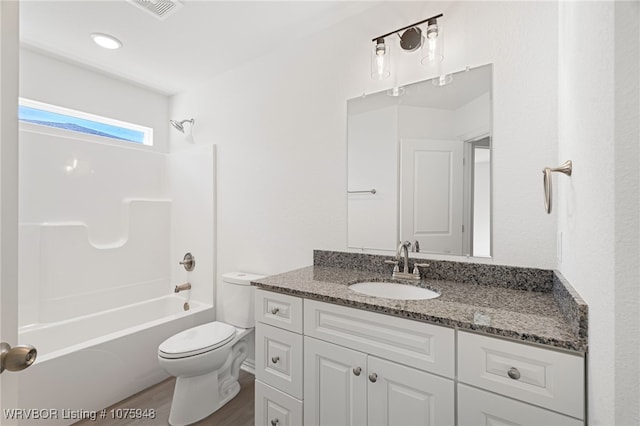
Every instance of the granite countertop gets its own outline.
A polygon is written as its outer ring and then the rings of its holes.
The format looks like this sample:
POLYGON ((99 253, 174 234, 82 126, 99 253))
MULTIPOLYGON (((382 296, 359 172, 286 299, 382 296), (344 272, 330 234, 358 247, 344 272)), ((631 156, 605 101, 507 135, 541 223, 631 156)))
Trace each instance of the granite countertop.
POLYGON ((254 286, 271 291, 403 317, 466 330, 475 330, 489 335, 500 336, 580 352, 587 352, 586 337, 578 335, 562 311, 562 303, 558 303, 552 291, 528 291, 501 286, 481 285, 424 278, 420 281, 410 283, 435 290, 442 294, 438 298, 426 300, 396 300, 368 296, 351 291, 347 285, 363 281, 390 281, 390 274, 343 268, 316 265, 268 277, 252 282, 254 286))

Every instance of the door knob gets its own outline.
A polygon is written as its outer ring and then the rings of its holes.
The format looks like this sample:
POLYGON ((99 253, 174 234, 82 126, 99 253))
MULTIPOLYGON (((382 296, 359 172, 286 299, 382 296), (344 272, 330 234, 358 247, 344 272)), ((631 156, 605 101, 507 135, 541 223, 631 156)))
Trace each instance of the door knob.
POLYGON ((19 345, 13 348, 8 344, 3 341, 0 345, 0 373, 4 371, 5 369, 11 371, 19 371, 25 369, 35 362, 37 351, 32 345, 19 345))

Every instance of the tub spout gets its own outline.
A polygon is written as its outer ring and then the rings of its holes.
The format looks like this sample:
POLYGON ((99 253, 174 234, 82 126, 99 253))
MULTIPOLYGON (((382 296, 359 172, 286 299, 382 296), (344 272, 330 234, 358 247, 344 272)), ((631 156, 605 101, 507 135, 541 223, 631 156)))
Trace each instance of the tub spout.
POLYGON ((191 287, 191 283, 186 283, 179 285, 175 286, 174 292, 177 293, 186 290, 190 290, 192 286, 191 287))

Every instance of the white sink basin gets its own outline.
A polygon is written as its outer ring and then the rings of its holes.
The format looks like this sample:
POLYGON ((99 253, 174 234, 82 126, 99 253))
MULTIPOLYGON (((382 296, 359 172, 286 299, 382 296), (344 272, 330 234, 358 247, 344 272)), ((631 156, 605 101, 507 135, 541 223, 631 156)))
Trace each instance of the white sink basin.
POLYGON ((440 294, 431 290, 413 285, 387 282, 361 282, 349 285, 350 289, 358 293, 370 296, 392 299, 411 300, 419 300, 436 298, 440 296, 440 294))

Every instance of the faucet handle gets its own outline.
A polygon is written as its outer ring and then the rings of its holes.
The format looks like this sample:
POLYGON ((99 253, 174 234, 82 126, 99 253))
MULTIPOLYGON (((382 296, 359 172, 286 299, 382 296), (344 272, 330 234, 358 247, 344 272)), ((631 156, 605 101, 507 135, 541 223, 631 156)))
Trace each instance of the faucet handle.
POLYGON ((414 265, 413 274, 419 276, 420 274, 419 268, 422 267, 428 267, 431 265, 428 263, 415 263, 414 265))
POLYGON ((398 263, 400 263, 396 260, 385 260, 384 263, 387 264, 394 265, 393 273, 394 272, 398 272, 399 270, 398 263))

